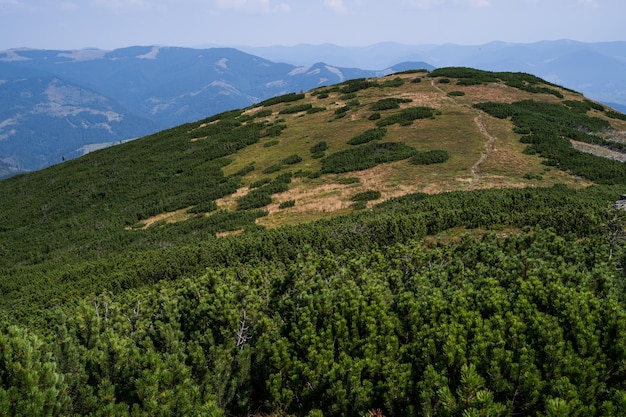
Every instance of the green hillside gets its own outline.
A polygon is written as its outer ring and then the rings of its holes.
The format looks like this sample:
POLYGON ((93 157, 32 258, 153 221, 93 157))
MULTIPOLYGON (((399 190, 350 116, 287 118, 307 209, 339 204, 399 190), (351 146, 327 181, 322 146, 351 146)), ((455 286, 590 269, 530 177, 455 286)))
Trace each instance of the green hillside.
POLYGON ((527 74, 483 72, 467 68, 442 68, 431 72, 417 70, 285 95, 96 152, 41 171, 0 181, 0 379, 0 409, 7 415, 107 415, 480 416, 626 415, 626 297, 623 242, 626 214, 611 207, 626 187, 626 165, 618 160, 625 152, 626 116, 575 93, 527 74))

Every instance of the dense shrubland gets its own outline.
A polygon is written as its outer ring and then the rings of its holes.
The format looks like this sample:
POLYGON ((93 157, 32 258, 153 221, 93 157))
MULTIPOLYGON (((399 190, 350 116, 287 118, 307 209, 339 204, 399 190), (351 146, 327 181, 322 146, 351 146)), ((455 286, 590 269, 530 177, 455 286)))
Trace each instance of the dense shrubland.
MULTIPOLYGON (((546 163, 599 183, 579 191, 564 186, 405 195, 350 214, 306 224, 265 229, 255 224, 274 194, 286 191, 297 173, 288 171, 307 158, 320 157, 321 170, 313 175, 342 174, 401 159, 417 164, 444 163, 451 156, 444 150, 419 151, 400 142, 379 142, 388 130, 437 113, 430 107, 397 108, 391 101, 375 100, 377 108, 360 105, 362 89, 401 85, 395 78, 384 82, 361 79, 318 91, 312 95, 342 94, 349 103, 337 116, 352 110, 384 111, 368 131, 343 141, 344 150, 325 155, 335 144, 316 139, 300 151, 289 150, 253 181, 233 212, 217 208, 216 200, 237 191, 257 169, 255 164, 240 165, 232 175, 223 174, 234 153, 266 137, 279 136, 289 121, 261 121, 275 112, 266 107, 249 117, 235 110, 35 173, 3 181, 0 226, 0 410, 11 415, 120 415, 232 415, 361 416, 370 413, 388 416, 620 416, 626 414, 626 354, 625 215, 609 207, 626 185, 624 164, 574 151, 570 139, 620 148, 599 136, 610 128, 606 118, 621 118, 591 101, 480 103, 475 108, 499 118, 510 118, 530 153, 540 154, 546 163), (188 216, 184 222, 168 223, 165 219, 144 227, 151 216, 176 210, 188 216), (216 233, 241 233, 217 239, 216 233)), ((553 94, 556 87, 526 74, 494 73, 459 68, 435 70, 429 75, 456 80, 458 86, 500 81, 525 91, 553 94)), ((295 110, 305 94, 288 94, 257 104, 295 110)), ((382 196, 379 190, 360 188, 351 195, 355 210, 382 196)), ((347 175, 332 179, 340 184, 359 184, 361 179, 347 175)), ((296 200, 285 200, 278 208, 295 207, 296 200)))

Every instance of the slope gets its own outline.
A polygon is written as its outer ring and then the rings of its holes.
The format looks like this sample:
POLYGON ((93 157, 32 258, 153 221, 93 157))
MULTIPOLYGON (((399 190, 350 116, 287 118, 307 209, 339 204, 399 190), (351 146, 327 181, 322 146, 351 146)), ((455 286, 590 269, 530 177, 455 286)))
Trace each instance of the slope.
MULTIPOLYGON (((585 139, 581 130, 600 128, 606 138, 612 125, 625 131, 623 117, 583 98, 577 93, 547 84, 531 76, 452 69, 403 73, 379 79, 358 79, 304 93, 283 95, 246 109, 228 112, 89 155, 38 172, 1 182, 0 239, 3 303, 7 307, 26 295, 34 298, 42 279, 54 283, 40 300, 20 303, 21 308, 36 308, 41 303, 52 305, 98 288, 124 288, 169 275, 154 264, 142 273, 141 268, 116 268, 116 262, 126 265, 135 255, 167 249, 174 251, 180 246, 215 239, 216 234, 307 222, 370 207, 377 202, 415 192, 432 193, 500 187, 520 188, 566 184, 578 189, 592 184, 589 177, 557 163, 546 164, 540 151, 524 151, 527 145, 519 142, 522 131, 510 120, 493 117, 476 107, 476 103, 520 103, 531 99, 573 114, 573 102, 582 105, 575 121, 578 142, 585 139), (585 126, 586 120, 600 122, 598 126, 585 126), (454 83, 447 75, 458 77, 454 83)), ((607 141, 598 134, 589 137, 614 147, 620 143, 607 141)))
POLYGON ((244 109, 228 112, 1 182, 0 223, 0 408, 18 415, 291 415, 295 416, 420 415, 624 415, 626 297, 623 275, 626 215, 608 208, 626 184, 625 164, 575 150, 572 141, 623 152, 624 115, 528 74, 490 73, 461 67, 430 71, 411 71, 379 79, 358 79, 304 93, 281 95, 244 109))

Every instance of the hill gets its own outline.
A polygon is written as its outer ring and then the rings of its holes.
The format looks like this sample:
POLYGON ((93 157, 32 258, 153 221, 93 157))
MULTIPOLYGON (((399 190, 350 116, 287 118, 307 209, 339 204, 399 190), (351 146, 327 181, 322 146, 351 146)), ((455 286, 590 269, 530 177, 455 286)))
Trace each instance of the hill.
POLYGON ((626 165, 597 153, 623 154, 626 117, 573 91, 524 73, 494 73, 465 68, 407 71, 380 78, 360 78, 303 92, 280 95, 244 108, 226 112, 0 182, 0 317, 0 408, 18 415, 389 415, 621 415, 625 413, 626 299, 623 282, 625 214, 610 207, 626 186, 626 165))

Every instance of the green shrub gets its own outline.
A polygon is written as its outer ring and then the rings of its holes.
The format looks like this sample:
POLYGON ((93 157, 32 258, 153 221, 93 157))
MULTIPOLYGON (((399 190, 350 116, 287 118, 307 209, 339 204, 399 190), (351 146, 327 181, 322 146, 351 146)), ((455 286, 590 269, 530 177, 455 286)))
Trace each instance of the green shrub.
POLYGON ((267 148, 270 147, 277 145, 280 142, 277 140, 272 140, 263 144, 263 146, 267 148))
POLYGON ((340 100, 344 100, 345 101, 353 99, 357 97, 356 93, 353 92, 351 93, 344 94, 339 97, 340 100))
POLYGON ((291 165, 301 162, 303 159, 299 155, 295 154, 294 154, 292 155, 291 155, 281 161, 282 164, 291 165))
POLYGON ((360 201, 356 201, 351 205, 354 210, 362 210, 366 208, 367 206, 367 202, 366 200, 362 200, 360 201))
POLYGON ((376 129, 371 129, 364 132, 350 139, 347 143, 351 145, 358 145, 381 139, 386 135, 388 129, 382 128, 374 128, 376 129))
POLYGON ((434 116, 434 109, 429 107, 420 106, 418 107, 413 107, 404 109, 394 115, 383 118, 377 121, 376 124, 378 127, 382 127, 390 125, 397 123, 404 125, 411 124, 415 120, 420 119, 429 118, 434 116))
POLYGON ((380 191, 372 190, 369 190, 358 193, 351 197, 351 201, 367 201, 376 200, 380 198, 381 198, 381 193, 380 191))
POLYGON ((297 105, 287 107, 279 111, 279 114, 293 114, 305 111, 307 111, 313 108, 312 104, 308 103, 297 105))
POLYGON ((187 213, 193 214, 206 213, 211 212, 217 210, 217 203, 214 201, 208 201, 201 203, 197 204, 189 209, 188 208, 187 213))
POLYGON ((255 106, 268 106, 287 102, 291 102, 299 100, 305 98, 305 94, 303 93, 298 94, 294 93, 290 93, 285 95, 274 97, 260 102, 255 106))
POLYGON ((380 87, 385 88, 393 88, 402 86, 405 83, 403 79, 399 77, 397 77, 391 80, 385 80, 381 85, 380 83, 380 87))
POLYGON ((255 170, 255 163, 253 162, 244 167, 235 173, 234 172, 233 176, 237 176, 242 177, 255 170))
POLYGON ((272 115, 273 113, 272 109, 262 109, 254 114, 254 117, 259 118, 267 117, 272 115))
POLYGON ((276 124, 267 128, 264 134, 264 136, 271 137, 276 137, 281 135, 283 129, 287 128, 287 125, 283 124, 276 124))
POLYGON ((396 109, 400 107, 400 103, 407 103, 412 102, 412 99, 404 98, 386 98, 377 101, 370 106, 370 110, 375 111, 381 111, 393 109, 396 109))
POLYGON ((340 177, 342 178, 338 178, 337 181, 338 183, 343 185, 356 184, 360 183, 360 178, 356 177, 340 177))
POLYGON ((328 149, 328 145, 326 141, 321 141, 314 145, 310 148, 310 152, 313 153, 323 152, 327 150, 328 149))
POLYGON ((417 165, 426 165, 433 164, 442 163, 446 162, 449 158, 449 153, 444 150, 431 150, 433 151, 419 152, 410 158, 410 163, 417 165))
POLYGON ((372 113, 368 118, 368 120, 375 121, 375 120, 379 120, 381 118, 381 114, 378 112, 374 112, 376 113, 372 113))
POLYGON ((262 172, 265 174, 273 173, 279 171, 284 167, 282 164, 278 163, 279 164, 275 164, 264 169, 262 172))
POLYGON ((325 111, 327 109, 324 107, 313 107, 308 110, 307 109, 307 114, 312 114, 325 111))
POLYGON ((452 97, 459 96, 464 96, 465 94, 465 92, 461 91, 452 91, 448 93, 448 96, 454 96, 452 97))
POLYGON ((279 209, 283 209, 296 206, 295 205, 295 200, 286 200, 288 201, 281 202, 279 205, 279 209))
POLYGON ((340 173, 368 169, 373 167, 381 163, 396 161, 409 158, 415 154, 416 150, 402 143, 394 142, 385 142, 379 143, 367 144, 332 154, 323 159, 321 173, 340 173))
POLYGON ((260 187, 271 182, 273 180, 270 178, 263 178, 250 184, 249 187, 251 189, 260 187))

